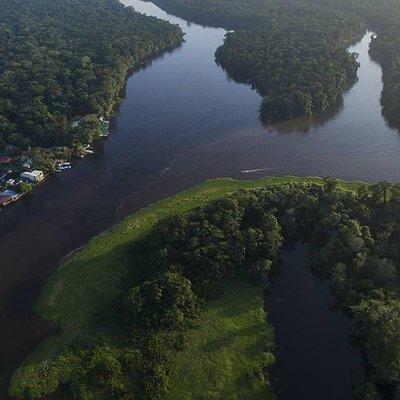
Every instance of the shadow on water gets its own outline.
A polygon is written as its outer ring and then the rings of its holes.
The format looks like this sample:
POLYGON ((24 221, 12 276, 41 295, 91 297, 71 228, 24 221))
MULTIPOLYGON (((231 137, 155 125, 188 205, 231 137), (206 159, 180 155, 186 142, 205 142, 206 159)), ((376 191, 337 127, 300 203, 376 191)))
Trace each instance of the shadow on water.
POLYGON ((274 328, 276 337, 276 352, 277 360, 270 374, 274 390, 280 400, 352 400, 352 385, 358 382, 363 376, 363 361, 361 352, 350 344, 348 334, 352 324, 346 316, 331 309, 334 301, 327 283, 322 283, 311 271, 307 245, 298 245, 292 250, 284 253, 281 273, 273 280, 267 302, 269 320, 274 328))
POLYGON ((299 134, 303 133, 304 134, 308 133, 312 129, 319 129, 321 128, 332 119, 336 118, 343 109, 343 98, 341 97, 334 106, 330 108, 326 111, 321 113, 282 122, 271 125, 267 124, 262 124, 267 128, 273 131, 275 131, 281 134, 290 134, 295 133, 299 134))

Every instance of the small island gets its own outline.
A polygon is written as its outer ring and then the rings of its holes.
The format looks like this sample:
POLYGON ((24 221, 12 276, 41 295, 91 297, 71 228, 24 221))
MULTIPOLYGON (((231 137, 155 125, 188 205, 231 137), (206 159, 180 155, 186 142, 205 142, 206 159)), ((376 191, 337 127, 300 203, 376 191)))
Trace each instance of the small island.
POLYGON ((37 312, 54 323, 59 331, 38 347, 13 375, 9 395, 21 399, 38 399, 59 389, 62 384, 77 399, 217 399, 221 398, 250 399, 274 398, 268 372, 275 359, 273 327, 268 323, 268 311, 265 298, 271 275, 279 266, 281 252, 300 241, 309 244, 314 274, 329 282, 338 307, 354 321, 353 340, 364 352, 366 367, 365 381, 355 383, 355 399, 394 398, 400 388, 398 338, 400 327, 400 291, 397 267, 400 261, 398 249, 400 186, 386 183, 371 185, 316 178, 268 177, 254 182, 223 179, 210 181, 140 210, 109 231, 95 238, 84 248, 66 259, 47 283, 36 307, 37 312))

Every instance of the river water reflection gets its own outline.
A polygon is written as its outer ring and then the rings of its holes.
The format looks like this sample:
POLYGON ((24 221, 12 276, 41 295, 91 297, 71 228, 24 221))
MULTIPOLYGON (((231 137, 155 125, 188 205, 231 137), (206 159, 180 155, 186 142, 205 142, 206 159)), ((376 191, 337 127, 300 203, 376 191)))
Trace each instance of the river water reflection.
POLYGON ((112 120, 110 137, 100 148, 95 157, 74 163, 73 168, 50 179, 31 196, 0 213, 0 398, 4 398, 8 380, 12 371, 23 359, 49 332, 49 327, 33 315, 32 307, 46 278, 56 267, 61 258, 84 243, 92 236, 110 227, 130 212, 206 179, 225 176, 253 179, 266 174, 300 174, 333 175, 344 178, 372 181, 383 179, 398 181, 400 176, 399 163, 400 138, 397 132, 387 127, 382 117, 379 101, 382 86, 380 67, 368 57, 369 34, 352 50, 360 52, 359 82, 344 96, 343 103, 325 115, 296 121, 271 128, 264 128, 258 119, 259 96, 247 86, 230 81, 213 60, 216 47, 222 44, 225 33, 223 29, 203 27, 169 15, 151 3, 138 0, 124 0, 124 4, 134 6, 137 10, 180 24, 186 33, 186 41, 181 47, 154 60, 128 78, 125 99, 112 120), (241 174, 241 170, 256 170, 245 175, 241 174))
POLYGON ((348 334, 351 327, 351 321, 342 314, 331 310, 333 300, 328 283, 323 283, 311 273, 307 246, 299 245, 283 255, 283 264, 281 274, 273 281, 267 302, 270 322, 274 326, 276 337, 276 354, 277 360, 271 372, 271 381, 279 400, 352 400, 353 384, 359 382, 363 375, 363 359, 360 351, 351 346, 348 334))

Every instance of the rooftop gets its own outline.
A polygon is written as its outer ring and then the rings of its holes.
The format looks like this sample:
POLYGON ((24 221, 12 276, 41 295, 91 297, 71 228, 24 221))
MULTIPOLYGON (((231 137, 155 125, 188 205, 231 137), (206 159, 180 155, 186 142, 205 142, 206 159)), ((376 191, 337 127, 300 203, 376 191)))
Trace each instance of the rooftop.
POLYGON ((42 175, 43 173, 44 172, 39 170, 35 170, 31 172, 27 171, 26 171, 21 174, 22 176, 22 174, 27 176, 28 175, 36 178, 42 175))
POLYGON ((11 198, 17 196, 18 194, 18 193, 12 190, 6 190, 1 193, 0 192, 0 196, 5 197, 11 198))
POLYGON ((31 172, 32 175, 36 177, 37 177, 43 174, 43 171, 37 170, 35 170, 31 172))

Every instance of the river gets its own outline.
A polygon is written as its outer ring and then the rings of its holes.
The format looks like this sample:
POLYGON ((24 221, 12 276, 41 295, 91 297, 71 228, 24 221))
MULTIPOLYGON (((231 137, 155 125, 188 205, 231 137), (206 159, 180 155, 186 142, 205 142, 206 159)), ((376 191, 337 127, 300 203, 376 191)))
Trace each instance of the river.
POLYGON ((368 55, 369 33, 353 48, 360 56, 359 80, 345 96, 342 103, 328 113, 317 117, 302 119, 271 128, 265 127, 259 122, 257 109, 261 98, 247 86, 230 81, 214 61, 214 52, 223 41, 225 30, 199 26, 167 14, 151 3, 135 0, 124 0, 125 4, 134 6, 137 10, 180 24, 186 34, 186 42, 180 47, 148 63, 134 73, 127 81, 125 98, 111 122, 110 136, 93 158, 75 162, 72 169, 49 179, 30 196, 0 213, 0 398, 4 399, 8 380, 12 371, 49 332, 49 326, 34 315, 32 308, 44 282, 64 256, 85 243, 93 236, 120 221, 125 215, 158 199, 172 194, 208 178, 227 176, 253 179, 268 174, 299 174, 332 175, 344 178, 374 181, 384 179, 397 182, 400 176, 399 163, 400 138, 398 132, 389 128, 382 117, 379 100, 382 87, 380 67, 368 55), (253 170, 244 176, 239 173, 243 170, 253 170))
POLYGON ((351 345, 348 335, 351 328, 351 321, 343 314, 330 310, 334 302, 327 282, 323 283, 311 272, 308 248, 304 245, 298 245, 293 249, 284 253, 282 257, 283 261, 281 272, 273 281, 267 302, 270 321, 275 330, 276 340, 276 362, 271 371, 271 380, 274 390, 279 400, 353 400, 353 385, 363 378, 363 359, 360 351, 351 345))

